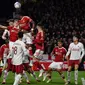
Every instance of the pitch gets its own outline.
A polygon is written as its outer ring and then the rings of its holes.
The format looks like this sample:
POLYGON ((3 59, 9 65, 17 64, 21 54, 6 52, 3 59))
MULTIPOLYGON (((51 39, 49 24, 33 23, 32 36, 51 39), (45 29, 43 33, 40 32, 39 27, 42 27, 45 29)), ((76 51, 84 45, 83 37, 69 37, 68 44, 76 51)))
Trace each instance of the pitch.
MULTIPOLYGON (((49 83, 47 84, 52 85, 64 85, 64 82, 63 81, 57 72, 53 72, 52 75, 52 81, 49 83)), ((44 82, 42 81, 42 77, 41 80, 40 78, 41 82, 36 82, 35 79, 28 74, 31 84, 29 84, 30 85, 47 85, 46 81, 44 82)), ((10 72, 7 79, 7 83, 4 85, 13 85, 14 79, 14 74, 10 72)), ((83 71, 79 71, 78 85, 82 85, 82 83, 81 78, 84 77, 85 79, 85 72, 83 71)), ((69 85, 75 85, 74 82, 74 72, 71 72, 71 84, 69 85)), ((23 79, 23 80, 21 84, 20 85, 28 85, 28 84, 26 84, 26 82, 24 78, 23 79)), ((0 78, 0 85, 2 85, 1 82, 2 82, 2 78, 0 78)), ((64 72, 65 76, 67 75, 66 72, 64 72)), ((38 75, 38 72, 35 73, 38 75)))

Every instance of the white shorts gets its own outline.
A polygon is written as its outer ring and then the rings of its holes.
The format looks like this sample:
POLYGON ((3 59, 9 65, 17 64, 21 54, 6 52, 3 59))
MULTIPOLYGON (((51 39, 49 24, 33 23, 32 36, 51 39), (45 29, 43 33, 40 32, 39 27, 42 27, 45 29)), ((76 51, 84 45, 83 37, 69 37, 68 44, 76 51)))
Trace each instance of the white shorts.
POLYGON ((56 69, 62 69, 63 65, 63 62, 52 62, 49 66, 49 68, 51 68, 55 70, 56 69))
POLYGON ((40 59, 44 58, 43 57, 43 53, 45 52, 39 49, 37 49, 34 54, 34 57, 40 59))
POLYGON ((23 37, 22 41, 27 44, 33 44, 32 40, 33 42, 32 37, 31 33, 25 33, 23 37))

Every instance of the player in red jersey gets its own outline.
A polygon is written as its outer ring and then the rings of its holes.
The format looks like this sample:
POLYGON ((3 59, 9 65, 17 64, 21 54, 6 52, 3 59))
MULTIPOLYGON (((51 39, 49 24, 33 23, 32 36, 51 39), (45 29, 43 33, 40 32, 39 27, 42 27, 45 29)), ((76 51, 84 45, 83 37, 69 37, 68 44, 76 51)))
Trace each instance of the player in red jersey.
MULTIPOLYGON (((3 81, 5 78, 5 69, 10 67, 8 66, 10 65, 7 65, 7 56, 9 53, 9 43, 8 45, 9 41, 7 40, 6 39, 6 44, 3 44, 0 48, 0 62, 2 59, 4 63, 2 71, 3 69, 4 71, 4 77, 3 81)), ((12 68, 10 68, 10 69, 11 69, 12 68)))
MULTIPOLYGON (((18 35, 17 35, 20 29, 19 30, 19 25, 18 20, 14 20, 14 21, 13 25, 9 26, 4 26, 0 25, 0 28, 5 29, 7 29, 9 34, 9 49, 12 50, 12 47, 14 43, 18 38, 18 35)), ((3 35, 5 36, 4 33, 3 35)), ((5 34, 6 34, 6 33, 5 32, 5 34)))
POLYGON ((44 34, 43 27, 40 23, 39 25, 38 23, 37 28, 38 31, 36 36, 34 42, 36 49, 35 53, 34 54, 34 66, 38 66, 37 67, 40 71, 39 77, 41 77, 43 74, 45 69, 44 65, 41 65, 40 62, 41 58, 42 60, 42 56, 44 52, 44 34))
MULTIPOLYGON (((19 26, 18 20, 14 20, 14 22, 12 26, 4 26, 0 25, 0 28, 5 29, 7 29, 9 34, 9 54, 10 54, 14 43, 18 38, 18 32, 20 31, 19 26)), ((4 85, 6 82, 6 80, 8 73, 9 72, 11 67, 12 67, 11 62, 12 56, 8 56, 8 61, 7 59, 8 63, 8 68, 9 69, 5 70, 5 74, 6 74, 4 78, 3 83, 4 85)))
POLYGON ((20 27, 22 30, 23 32, 24 30, 23 42, 25 42, 28 48, 28 50, 30 54, 30 55, 34 55, 33 54, 32 50, 33 38, 32 34, 34 29, 35 24, 34 26, 34 22, 30 17, 26 16, 22 16, 21 14, 20 18, 21 16, 21 20, 19 21, 20 25, 20 27))
MULTIPOLYGON (((33 36, 32 37, 33 29, 34 29, 34 21, 30 17, 27 16, 20 16, 21 17, 21 20, 19 22, 20 23, 20 27, 21 29, 24 33, 22 40, 26 45, 28 49, 28 52, 30 55, 33 56, 33 52, 32 52, 33 36), (32 23, 32 26, 31 26, 32 23)), ((27 68, 26 71, 28 72, 28 70, 30 70, 29 73, 31 73, 32 76, 34 76, 35 79, 38 80, 34 72, 32 71, 32 69, 31 69, 31 65, 30 66, 28 66, 29 64, 26 65, 26 64, 24 64, 26 69, 27 68), (29 67, 29 68, 28 67, 29 67)), ((33 58, 30 58, 29 60, 33 58)))
MULTIPOLYGON (((3 33, 2 38, 4 40, 6 40, 6 34, 8 37, 9 33, 8 29, 5 29, 3 33)), ((13 27, 14 21, 15 20, 11 19, 7 21, 9 25, 8 27, 12 27, 13 27)), ((6 28, 7 28, 7 27, 3 27, 6 28)))
POLYGON ((22 30, 23 31, 24 31, 23 41, 26 43, 27 47, 30 47, 28 49, 31 55, 33 54, 32 51, 32 47, 33 41, 32 43, 33 39, 32 33, 34 29, 35 24, 34 26, 34 22, 30 17, 26 16, 21 16, 21 20, 19 21, 20 25, 20 27, 22 30), (31 27, 31 25, 32 25, 32 26, 31 27))
POLYGON ((51 64, 49 65, 48 69, 47 74, 44 79, 43 81, 45 81, 46 77, 48 77, 48 79, 47 83, 49 83, 51 80, 51 76, 52 70, 54 70, 58 72, 64 81, 65 83, 65 85, 67 85, 67 82, 64 75, 62 71, 64 58, 67 51, 66 50, 62 45, 63 45, 62 41, 60 39, 58 42, 58 46, 53 49, 52 54, 53 56, 54 54, 55 58, 51 64))
POLYGON ((34 26, 34 22, 30 17, 26 16, 21 16, 21 20, 19 21, 20 23, 20 27, 24 30, 30 32, 30 29, 33 28, 34 28, 35 24, 34 26), (31 25, 32 23, 32 27, 31 25))

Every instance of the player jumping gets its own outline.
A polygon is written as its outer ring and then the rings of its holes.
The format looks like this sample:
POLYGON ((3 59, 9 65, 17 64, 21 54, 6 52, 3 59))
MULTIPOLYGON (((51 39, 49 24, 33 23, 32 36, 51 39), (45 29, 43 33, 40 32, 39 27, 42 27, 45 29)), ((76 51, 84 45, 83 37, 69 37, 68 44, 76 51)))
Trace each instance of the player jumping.
POLYGON ((40 71, 39 77, 41 77, 43 75, 45 68, 44 66, 40 64, 40 60, 42 59, 42 56, 44 52, 44 35, 43 26, 40 24, 38 24, 37 27, 38 32, 37 32, 34 42, 36 49, 35 53, 34 54, 34 59, 35 63, 34 61, 34 66, 38 66, 37 67, 40 71))

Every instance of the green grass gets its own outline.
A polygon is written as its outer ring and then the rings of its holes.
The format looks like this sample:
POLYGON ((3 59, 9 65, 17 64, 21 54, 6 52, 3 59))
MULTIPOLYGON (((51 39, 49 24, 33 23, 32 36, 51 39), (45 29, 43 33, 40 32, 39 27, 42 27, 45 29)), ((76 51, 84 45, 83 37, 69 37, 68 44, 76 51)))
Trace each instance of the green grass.
MULTIPOLYGON (((52 77, 52 82, 49 83, 49 85, 64 85, 64 83, 62 79, 57 72, 53 72, 52 77)), ((40 81, 42 82, 36 82, 34 78, 29 75, 28 74, 31 84, 30 85, 47 85, 46 81, 44 82, 40 81)), ((8 78, 7 79, 7 83, 4 85, 13 85, 14 79, 14 74, 10 72, 8 78)), ((77 85, 82 85, 81 78, 84 77, 85 79, 85 72, 84 71, 80 71, 79 74, 78 82, 79 84, 77 85)), ((71 84, 69 85, 75 85, 74 82, 74 72, 72 72, 71 75, 71 84)), ((27 85, 29 84, 26 84, 25 80, 24 78, 22 84, 19 85, 27 85)), ((1 84, 2 78, 0 78, 0 79, 0 85, 3 85, 1 84)), ((66 77, 66 72, 64 72, 64 73, 66 77)), ((38 76, 38 71, 37 74, 38 76)), ((41 79, 42 81, 42 78, 41 79)))

